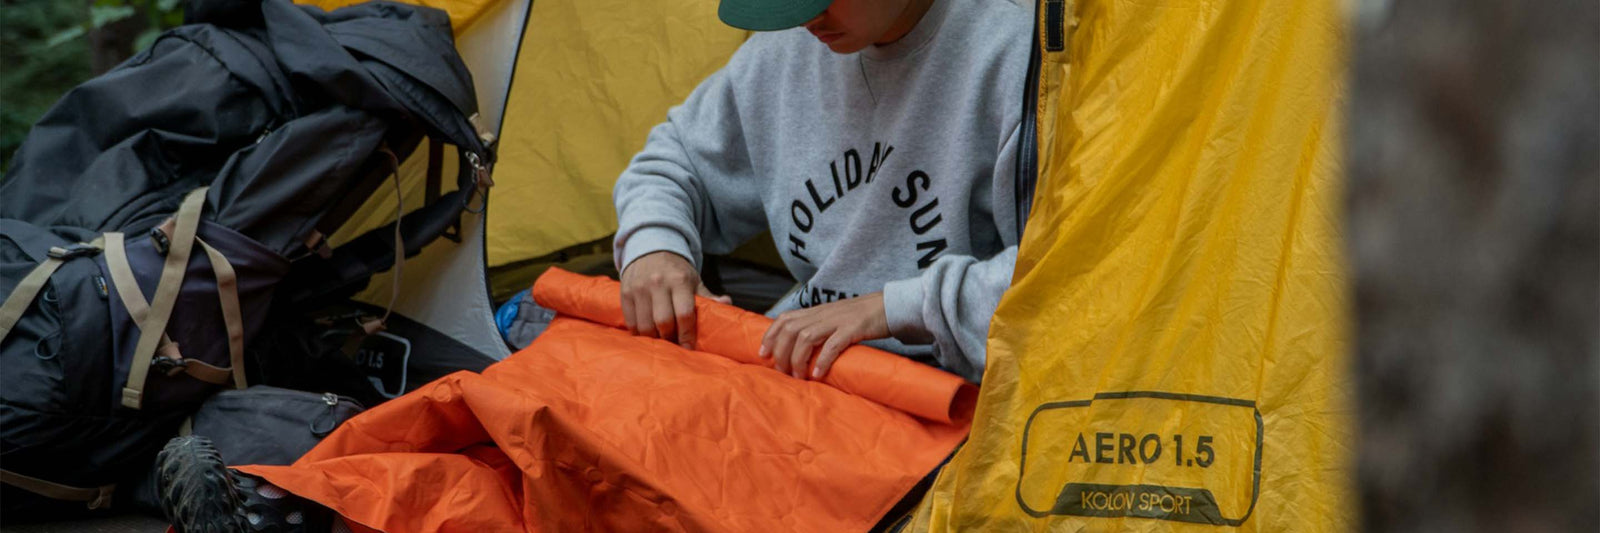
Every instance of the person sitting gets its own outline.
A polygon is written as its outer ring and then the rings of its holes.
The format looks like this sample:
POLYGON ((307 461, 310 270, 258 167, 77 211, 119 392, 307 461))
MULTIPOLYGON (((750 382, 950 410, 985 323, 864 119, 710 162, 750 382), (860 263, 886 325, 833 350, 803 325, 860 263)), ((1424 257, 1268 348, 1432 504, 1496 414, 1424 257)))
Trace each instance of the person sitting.
POLYGON ((709 77, 649 135, 646 144, 619 178, 613 194, 619 223, 615 246, 624 311, 630 331, 692 346, 695 340, 694 296, 713 297, 698 275, 705 254, 724 253, 769 230, 799 287, 768 313, 777 319, 764 337, 760 353, 779 370, 799 378, 822 378, 844 347, 861 342, 946 368, 976 383, 982 378, 989 321, 1012 277, 1020 228, 1016 171, 1032 20, 1030 10, 1005 0, 722 0, 718 14, 727 25, 756 31, 721 70, 709 77))

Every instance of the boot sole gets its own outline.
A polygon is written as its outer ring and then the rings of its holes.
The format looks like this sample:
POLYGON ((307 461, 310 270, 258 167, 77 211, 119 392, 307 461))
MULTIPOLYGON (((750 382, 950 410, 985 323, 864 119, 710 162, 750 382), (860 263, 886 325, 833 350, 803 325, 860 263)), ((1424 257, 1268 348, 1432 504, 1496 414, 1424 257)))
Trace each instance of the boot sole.
POLYGON ((243 514, 242 498, 233 484, 225 463, 209 439, 198 436, 183 436, 169 441, 158 455, 156 466, 158 489, 163 511, 178 533, 230 533, 248 531, 250 526, 243 514))

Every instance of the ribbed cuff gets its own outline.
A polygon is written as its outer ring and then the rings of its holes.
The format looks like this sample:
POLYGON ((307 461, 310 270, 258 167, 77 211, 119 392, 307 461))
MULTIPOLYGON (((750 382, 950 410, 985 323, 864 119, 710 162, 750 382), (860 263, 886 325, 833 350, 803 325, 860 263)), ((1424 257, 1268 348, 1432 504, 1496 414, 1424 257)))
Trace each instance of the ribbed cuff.
POLYGON ((895 338, 906 344, 928 344, 934 340, 923 319, 922 310, 925 293, 922 278, 909 278, 886 283, 883 291, 885 312, 890 333, 895 338))
POLYGON ((676 231, 664 227, 652 226, 638 229, 632 232, 626 242, 617 243, 621 253, 617 264, 619 273, 623 272, 632 262, 642 256, 661 251, 668 251, 684 257, 698 272, 699 266, 698 261, 692 252, 688 241, 676 231))

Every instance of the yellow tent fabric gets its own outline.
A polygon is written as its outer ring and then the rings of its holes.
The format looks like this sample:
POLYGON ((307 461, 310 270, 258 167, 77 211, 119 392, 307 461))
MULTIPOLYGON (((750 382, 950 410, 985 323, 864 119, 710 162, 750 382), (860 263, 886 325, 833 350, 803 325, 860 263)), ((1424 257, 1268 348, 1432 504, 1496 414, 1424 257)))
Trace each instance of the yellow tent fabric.
MULTIPOLYGON (((487 254, 490 267, 544 256, 571 246, 601 239, 615 232, 615 216, 610 197, 615 180, 644 142, 650 128, 665 119, 667 109, 683 101, 698 83, 725 64, 750 33, 723 25, 716 17, 717 0, 537 0, 530 7, 504 115, 487 226, 487 254)), ((446 10, 458 35, 494 12, 499 0, 401 0, 446 10)), ((392 221, 393 198, 382 192, 362 209, 348 235, 392 221)), ((296 0, 329 10, 364 0, 296 0)), ((420 182, 406 184, 408 199, 420 194, 420 182)), ((408 167, 423 162, 406 161, 408 167)))
MULTIPOLYGON (((398 0, 405 3, 436 8, 446 11, 450 16, 454 33, 459 34, 470 27, 489 11, 490 7, 504 0, 398 0)), ((296 3, 313 5, 329 11, 352 4, 362 3, 368 0, 295 0, 296 3)))
POLYGON ((970 439, 942 472, 907 530, 970 531, 1208 531, 1230 526, 1247 531, 1342 530, 1355 522, 1346 469, 1351 435, 1346 359, 1350 331, 1340 224, 1344 40, 1340 7, 1331 0, 1072 0, 1040 3, 1041 47, 1057 36, 1064 49, 1045 53, 1041 67, 1040 182, 1013 283, 993 319, 986 373, 970 439), (1065 8, 1052 18, 1050 3, 1065 8))
POLYGON ((619 174, 643 144, 651 127, 665 119, 667 109, 681 102, 700 81, 721 67, 749 34, 726 26, 716 18, 717 0, 540 0, 533 2, 506 111, 488 221, 488 256, 491 267, 538 257, 575 245, 603 238, 615 232, 616 220, 610 192, 619 174))

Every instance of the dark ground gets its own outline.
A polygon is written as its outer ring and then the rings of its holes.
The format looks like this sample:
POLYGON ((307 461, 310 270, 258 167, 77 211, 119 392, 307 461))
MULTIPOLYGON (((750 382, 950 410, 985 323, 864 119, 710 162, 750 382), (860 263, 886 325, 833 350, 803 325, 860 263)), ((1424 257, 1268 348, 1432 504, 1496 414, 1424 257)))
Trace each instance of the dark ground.
POLYGON ((141 515, 130 514, 107 518, 22 525, 0 525, 0 533, 157 533, 164 532, 167 527, 165 521, 141 515))

